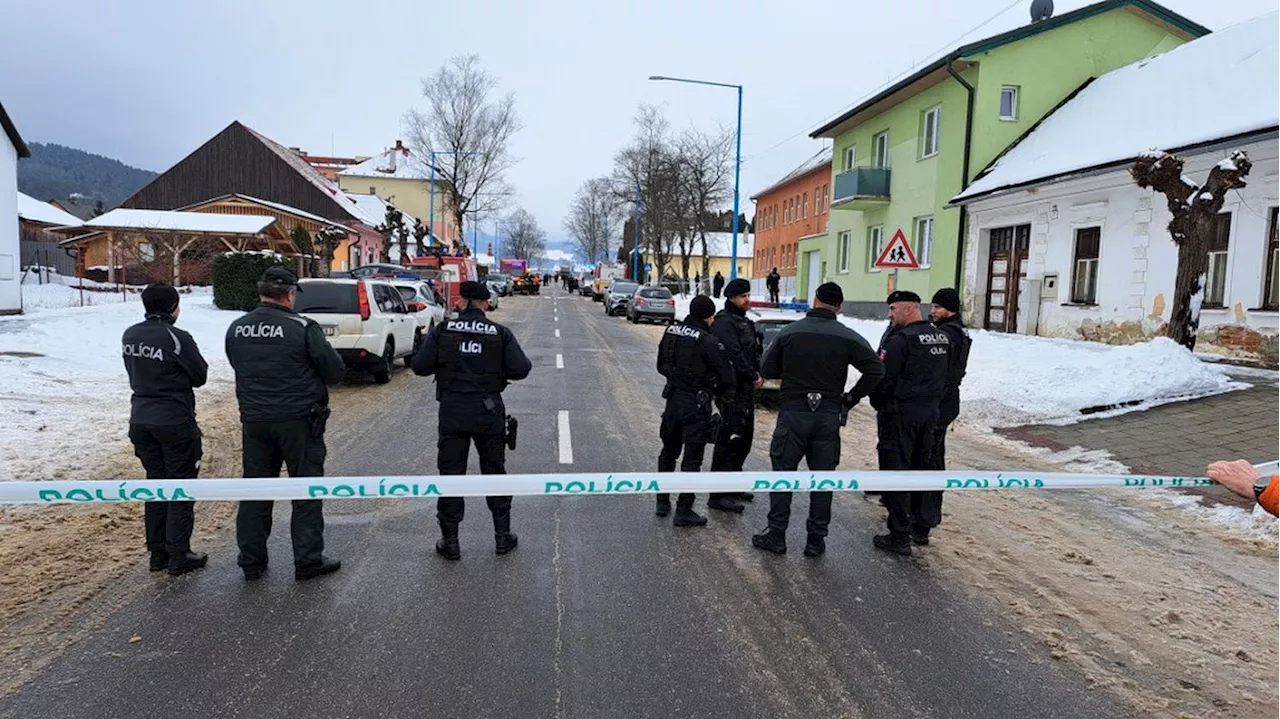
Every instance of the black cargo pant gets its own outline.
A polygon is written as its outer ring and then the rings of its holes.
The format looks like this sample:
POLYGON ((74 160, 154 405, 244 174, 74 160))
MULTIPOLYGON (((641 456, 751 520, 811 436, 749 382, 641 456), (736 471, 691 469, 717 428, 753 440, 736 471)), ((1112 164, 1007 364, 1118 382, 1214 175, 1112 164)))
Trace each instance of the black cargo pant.
MULTIPOLYGON (((880 470, 931 470, 938 410, 934 404, 900 405, 895 412, 881 412, 877 413, 878 439, 877 448, 880 470)), ((940 522, 942 491, 914 491, 910 492, 888 492, 884 494, 888 515, 887 524, 891 541, 897 544, 908 543, 912 534, 926 534, 940 522)))
MULTIPOLYGON (((309 419, 298 419, 274 422, 251 422, 242 424, 242 441, 243 473, 246 478, 279 478, 282 466, 287 467, 289 477, 308 477, 323 476, 327 449, 322 437, 312 437, 309 419)), ((240 501, 236 524, 237 541, 239 548, 238 565, 243 568, 265 568, 268 563, 267 541, 271 532, 274 501, 266 500, 240 501)), ((290 525, 295 569, 311 568, 320 564, 324 545, 323 505, 321 500, 293 500, 290 525)))
MULTIPOLYGON (((836 470, 840 460, 839 409, 833 406, 819 407, 815 412, 805 408, 789 408, 785 403, 780 411, 770 446, 771 468, 776 471, 794 471, 798 469, 800 460, 804 458, 810 471, 836 470)), ((828 533, 833 495, 830 491, 809 492, 809 515, 806 526, 807 532, 811 537, 824 538, 828 533)), ((789 524, 792 499, 792 492, 771 492, 767 526, 775 533, 784 534, 789 524)))
MULTIPOLYGON (((717 436, 712 456, 711 471, 739 472, 743 470, 745 459, 749 456, 753 441, 755 421, 753 385, 748 384, 736 390, 732 402, 725 405, 722 411, 723 420, 717 436)), ((712 493, 710 499, 734 497, 737 493, 712 493)))
MULTIPOLYGON (((505 474, 505 408, 500 396, 491 396, 492 410, 484 406, 485 396, 476 394, 446 393, 441 396, 438 420, 437 468, 441 475, 466 475, 470 445, 475 443, 481 474, 505 474)), ((442 527, 455 527, 463 521, 466 501, 460 497, 440 497, 437 502, 437 516, 442 527)), ((488 496, 485 501, 496 522, 509 519, 512 496, 488 496)))
MULTIPOLYGON (((198 477, 202 453, 202 438, 197 423, 193 420, 188 423, 174 426, 130 425, 129 434, 136 455, 143 465, 147 479, 185 479, 198 477)), ((189 551, 194 521, 194 502, 146 502, 144 512, 145 535, 147 550, 154 554, 182 555, 189 551)))
POLYGON ((938 418, 935 424, 930 468, 936 470, 945 470, 945 444, 946 436, 950 424, 958 417, 960 401, 958 394, 952 394, 944 397, 939 406, 938 418))
MULTIPOLYGON (((658 472, 675 472, 677 458, 680 458, 680 472, 700 472, 704 460, 706 444, 711 440, 711 403, 709 394, 704 394, 706 400, 699 402, 699 393, 673 388, 667 400, 660 426, 661 449, 658 460, 658 472)), ((695 498, 693 493, 678 494, 677 503, 678 508, 691 509, 695 498)), ((660 502, 670 502, 669 493, 659 493, 656 499, 660 502)))

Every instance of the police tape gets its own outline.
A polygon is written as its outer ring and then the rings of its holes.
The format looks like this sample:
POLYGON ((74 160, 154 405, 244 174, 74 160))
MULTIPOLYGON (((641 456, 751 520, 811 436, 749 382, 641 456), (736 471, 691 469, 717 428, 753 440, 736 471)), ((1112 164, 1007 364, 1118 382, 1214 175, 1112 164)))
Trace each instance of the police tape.
MULTIPOLYGON (((103 503, 160 501, 230 501, 253 500, 430 498, 434 497, 624 495, 665 493, 861 491, 866 492, 1005 489, 1173 488, 1213 486, 1214 481, 1200 477, 956 471, 861 471, 788 472, 762 471, 754 472, 600 473, 359 477, 233 478, 166 480, 116 480, 0 481, 0 504, 103 503)), ((1275 473, 1278 462, 1258 466, 1265 473, 1275 473)))

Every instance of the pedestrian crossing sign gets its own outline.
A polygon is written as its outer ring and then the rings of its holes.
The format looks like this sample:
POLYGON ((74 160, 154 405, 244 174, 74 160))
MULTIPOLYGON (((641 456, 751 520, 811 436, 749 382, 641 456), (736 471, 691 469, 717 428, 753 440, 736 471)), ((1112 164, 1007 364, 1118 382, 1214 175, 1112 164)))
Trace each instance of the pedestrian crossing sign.
POLYGON ((919 269, 919 264, 902 230, 898 229, 872 265, 877 268, 888 269, 919 269))

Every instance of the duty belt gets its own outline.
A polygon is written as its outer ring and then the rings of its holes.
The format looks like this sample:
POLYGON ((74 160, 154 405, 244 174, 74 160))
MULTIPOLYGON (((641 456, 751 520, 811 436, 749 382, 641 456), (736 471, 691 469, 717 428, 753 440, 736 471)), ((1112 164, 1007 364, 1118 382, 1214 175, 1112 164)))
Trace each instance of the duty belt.
POLYGON ((781 403, 781 408, 786 410, 814 412, 839 412, 842 406, 841 395, 832 393, 810 392, 803 398, 790 399, 781 403))

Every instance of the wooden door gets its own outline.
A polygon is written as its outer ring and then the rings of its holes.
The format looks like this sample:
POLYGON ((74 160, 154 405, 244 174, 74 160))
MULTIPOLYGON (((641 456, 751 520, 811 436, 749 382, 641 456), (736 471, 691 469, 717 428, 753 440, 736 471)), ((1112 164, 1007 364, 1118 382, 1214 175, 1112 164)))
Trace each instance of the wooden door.
POLYGON ((1030 234, 1030 224, 994 229, 990 231, 990 249, 988 267, 988 284, 986 296, 986 315, 984 327, 990 330, 1006 332, 1017 332, 1018 294, 1021 282, 1026 274, 1030 234))

